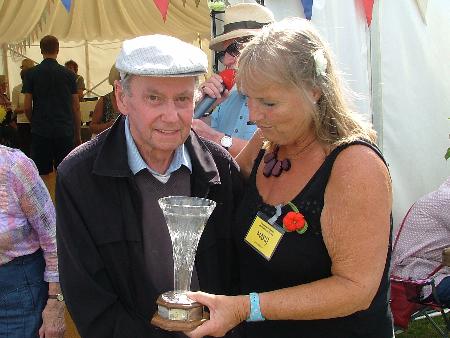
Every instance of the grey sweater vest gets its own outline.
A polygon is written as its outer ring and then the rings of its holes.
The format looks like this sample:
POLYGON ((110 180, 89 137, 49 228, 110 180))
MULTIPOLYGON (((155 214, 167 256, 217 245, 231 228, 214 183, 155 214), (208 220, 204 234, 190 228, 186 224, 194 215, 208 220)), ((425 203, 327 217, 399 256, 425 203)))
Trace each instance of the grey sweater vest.
MULTIPOLYGON (((184 166, 182 166, 172 174, 166 184, 159 181, 147 170, 142 170, 136 174, 135 178, 141 196, 142 204, 142 223, 146 271, 148 280, 154 285, 156 290, 161 293, 174 289, 172 245, 167 227, 162 211, 159 206, 158 199, 162 197, 173 196, 190 196, 191 192, 190 185, 190 170, 184 166)), ((198 279, 194 268, 191 286, 192 291, 198 290, 198 279)))

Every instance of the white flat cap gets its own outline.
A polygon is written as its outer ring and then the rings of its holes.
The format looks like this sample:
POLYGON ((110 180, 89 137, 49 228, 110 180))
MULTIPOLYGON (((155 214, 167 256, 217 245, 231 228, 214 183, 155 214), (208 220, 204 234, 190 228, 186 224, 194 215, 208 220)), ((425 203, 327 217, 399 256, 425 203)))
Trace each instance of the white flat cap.
POLYGON ((123 77, 124 73, 144 76, 167 77, 178 77, 195 76, 203 74, 207 72, 208 62, 206 54, 201 49, 174 37, 163 35, 149 35, 134 38, 123 42, 122 48, 118 56, 115 65, 123 77))

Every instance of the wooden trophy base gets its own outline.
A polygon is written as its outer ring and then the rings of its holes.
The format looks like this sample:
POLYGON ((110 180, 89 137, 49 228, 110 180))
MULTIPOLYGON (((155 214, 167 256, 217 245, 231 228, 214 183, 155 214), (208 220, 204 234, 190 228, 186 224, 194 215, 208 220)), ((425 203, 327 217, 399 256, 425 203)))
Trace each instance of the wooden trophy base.
POLYGON ((151 320, 151 324, 168 331, 191 331, 202 324, 209 319, 209 314, 204 312, 201 304, 196 302, 176 303, 168 302, 164 294, 157 299, 158 311, 156 312, 151 320))

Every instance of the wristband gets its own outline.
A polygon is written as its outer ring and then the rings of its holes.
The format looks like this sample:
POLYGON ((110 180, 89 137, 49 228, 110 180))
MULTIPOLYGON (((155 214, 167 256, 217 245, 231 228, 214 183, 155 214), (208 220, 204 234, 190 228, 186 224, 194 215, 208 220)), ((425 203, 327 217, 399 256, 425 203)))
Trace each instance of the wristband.
POLYGON ((260 294, 256 293, 253 292, 249 294, 250 300, 250 312, 249 317, 245 320, 248 322, 260 321, 264 321, 265 319, 261 312, 260 306, 259 295, 260 294))

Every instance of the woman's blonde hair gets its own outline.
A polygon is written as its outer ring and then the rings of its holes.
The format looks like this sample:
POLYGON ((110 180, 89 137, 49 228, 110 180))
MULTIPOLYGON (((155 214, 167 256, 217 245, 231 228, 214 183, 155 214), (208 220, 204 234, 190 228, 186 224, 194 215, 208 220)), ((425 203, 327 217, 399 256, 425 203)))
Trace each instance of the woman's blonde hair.
POLYGON ((364 122, 357 114, 351 111, 345 98, 344 93, 345 88, 339 77, 329 48, 309 21, 299 18, 288 18, 265 27, 244 47, 239 59, 239 68, 237 76, 237 84, 239 88, 253 87, 261 88, 261 86, 274 84, 282 86, 298 88, 301 95, 309 101, 311 105, 310 111, 318 140, 333 145, 337 145, 359 139, 375 142, 376 134, 369 123, 364 122), (322 95, 316 104, 306 97, 306 89, 314 89, 319 88, 322 95))

